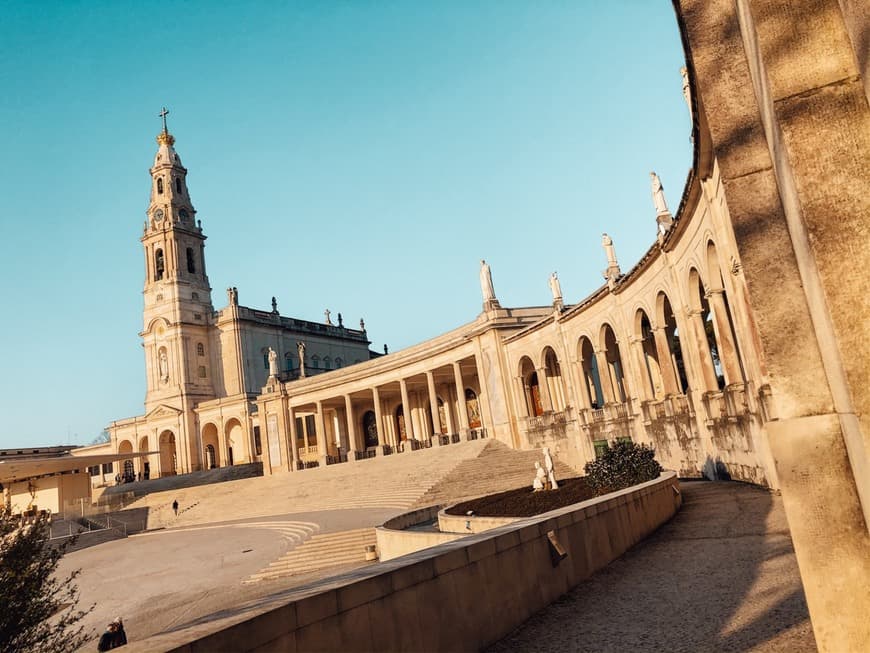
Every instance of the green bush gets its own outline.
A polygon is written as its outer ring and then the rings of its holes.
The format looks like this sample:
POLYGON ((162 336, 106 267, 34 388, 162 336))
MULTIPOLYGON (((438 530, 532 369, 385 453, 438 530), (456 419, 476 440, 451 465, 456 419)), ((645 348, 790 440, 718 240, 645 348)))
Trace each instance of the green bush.
POLYGON ((601 494, 622 489, 657 478, 662 471, 662 467, 654 458, 654 450, 642 444, 639 445, 629 441, 618 441, 610 444, 606 450, 595 460, 586 464, 585 471, 587 482, 594 490, 601 494))

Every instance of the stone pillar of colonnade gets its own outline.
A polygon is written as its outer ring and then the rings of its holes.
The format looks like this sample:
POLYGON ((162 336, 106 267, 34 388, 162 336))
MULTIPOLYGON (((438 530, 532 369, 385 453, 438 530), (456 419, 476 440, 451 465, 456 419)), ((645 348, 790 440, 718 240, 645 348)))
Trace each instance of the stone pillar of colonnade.
POLYGON ((713 365, 701 310, 699 309, 693 309, 688 311, 688 316, 691 327, 691 331, 695 341, 695 349, 697 353, 701 367, 703 387, 702 391, 714 391, 718 389, 718 381, 713 365))
POLYGON ((554 406, 553 399, 550 391, 549 380, 545 366, 542 366, 536 370, 538 379, 538 386, 544 411, 554 411, 554 406))
MULTIPOLYGON (((216 426, 218 429, 217 437, 219 445, 221 466, 228 466, 229 464, 227 440, 224 427, 223 419, 218 419, 216 426)), ((152 470, 157 466, 152 463, 149 465, 152 470)), ((149 460, 151 460, 151 456, 149 456, 149 460)), ((144 477, 144 470, 143 472, 143 479, 144 477)))
POLYGON ((356 420, 353 409, 352 401, 350 395, 344 395, 346 418, 348 446, 347 457, 348 462, 355 461, 355 455, 359 447, 356 430, 356 420))
POLYGON ((528 398, 527 389, 522 376, 516 376, 514 379, 514 394, 516 398, 516 408, 517 414, 524 417, 527 416, 531 416, 532 412, 529 406, 529 402, 528 398))
POLYGON ((733 335, 724 298, 724 289, 719 288, 710 290, 706 295, 712 311, 719 350, 719 356, 726 384, 738 383, 744 381, 739 361, 737 347, 733 335))
MULTIPOLYGON (((403 417, 407 440, 417 440, 408 392, 406 380, 403 378, 399 380, 403 412, 403 417)), ((411 452, 413 445, 409 444, 405 450, 411 452)), ((397 434, 397 445, 401 435, 397 434)))
POLYGON ((321 467, 325 467, 327 463, 327 457, 328 453, 326 435, 324 412, 322 401, 316 401, 315 424, 318 462, 321 467))
POLYGON ((465 391, 464 384, 461 372, 461 367, 459 362, 453 362, 454 381, 456 386, 457 398, 457 404, 459 415, 460 426, 459 433, 463 440, 467 438, 469 429, 469 421, 466 402, 465 401, 465 391))
MULTIPOLYGON (((426 371, 427 382, 433 431, 432 436, 436 436, 442 434, 442 426, 440 420, 440 414, 438 408, 437 397, 434 380, 434 375, 432 371, 426 371)), ((440 445, 440 437, 435 437, 435 443, 440 445)))
MULTIPOLYGON (((446 424, 442 424, 442 427, 446 428, 446 432, 449 434, 455 433, 454 417, 450 405, 450 387, 447 385, 442 385, 441 388, 444 399, 444 415, 446 424)), ((439 412, 439 422, 440 420, 440 410, 439 412)))
POLYGON ((666 331, 664 327, 660 326, 652 329, 660 369, 665 395, 681 394, 681 388, 676 373, 673 362, 673 358, 668 344, 666 331))
POLYGON ((655 400, 655 389, 651 380, 643 344, 643 339, 631 336, 630 339, 630 348, 635 358, 641 379, 640 383, 643 389, 643 393, 642 400, 655 400))
POLYGON ((386 431, 383 422, 380 395, 377 385, 372 388, 372 389, 376 428, 377 432, 378 440, 377 454, 382 455, 384 450, 382 446, 390 444, 386 442, 386 431))
POLYGON ((603 398, 604 404, 608 404, 617 403, 615 392, 616 390, 609 363, 606 356, 606 351, 598 349, 594 351, 599 377, 603 398))
POLYGON ((287 409, 288 429, 288 438, 289 452, 288 461, 290 465, 290 470, 295 472, 298 468, 298 462, 299 458, 298 449, 298 435, 296 427, 296 420, 294 408, 288 405, 287 409))

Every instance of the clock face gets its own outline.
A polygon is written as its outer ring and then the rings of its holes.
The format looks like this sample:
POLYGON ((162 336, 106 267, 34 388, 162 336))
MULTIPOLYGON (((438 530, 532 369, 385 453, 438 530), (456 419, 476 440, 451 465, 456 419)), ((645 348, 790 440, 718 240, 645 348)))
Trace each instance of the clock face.
POLYGON ((189 216, 188 212, 186 209, 182 208, 179 212, 179 216, 183 219, 187 219, 189 216))
POLYGON ((163 220, 164 216, 164 211, 161 209, 157 209, 154 214, 154 216, 155 220, 159 221, 163 220))

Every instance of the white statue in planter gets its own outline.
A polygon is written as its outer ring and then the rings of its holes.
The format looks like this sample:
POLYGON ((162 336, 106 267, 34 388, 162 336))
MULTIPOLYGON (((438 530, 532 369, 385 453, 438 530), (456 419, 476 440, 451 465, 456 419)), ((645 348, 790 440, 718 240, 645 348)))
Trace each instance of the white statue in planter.
POLYGON ((549 489, 553 490, 558 489, 558 485, 556 479, 554 471, 554 463, 549 451, 549 447, 543 447, 542 452, 544 456, 544 467, 546 471, 549 483, 549 489))

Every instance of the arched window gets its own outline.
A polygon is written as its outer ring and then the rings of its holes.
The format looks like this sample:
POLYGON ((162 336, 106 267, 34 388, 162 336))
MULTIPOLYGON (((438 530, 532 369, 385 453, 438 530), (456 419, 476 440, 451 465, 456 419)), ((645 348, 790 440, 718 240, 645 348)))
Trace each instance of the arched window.
POLYGON ((189 273, 196 273, 195 261, 195 257, 193 248, 188 247, 186 249, 187 269, 189 273))
POLYGON ((182 186, 180 177, 175 177, 175 182, 176 192, 180 194, 182 193, 182 186))
POLYGON ((204 351, 204 347, 203 343, 197 343, 196 352, 197 352, 197 356, 204 356, 205 352, 204 351))
POLYGON ((293 360, 292 355, 291 353, 287 353, 286 355, 285 353, 285 369, 290 372, 293 368, 293 360))
POLYGON ((323 362, 324 369, 328 370, 331 369, 331 359, 328 357, 324 357, 323 362))
POLYGON ((162 280, 164 275, 165 269, 164 255, 162 249, 157 249, 155 253, 155 280, 162 280))
POLYGON ((159 177, 158 176, 157 183, 157 193, 159 194, 163 194, 164 190, 164 186, 163 179, 159 177))
POLYGON ((313 355, 311 358, 312 364, 312 368, 319 368, 320 359, 317 355, 313 355))
POLYGON ((338 356, 335 360, 335 365, 336 369, 341 368, 343 363, 341 358, 339 357, 338 356))

